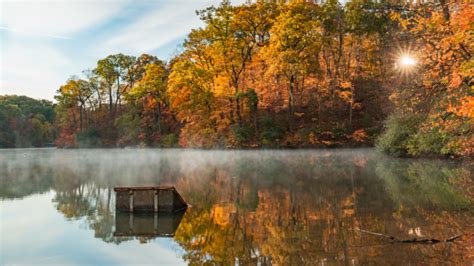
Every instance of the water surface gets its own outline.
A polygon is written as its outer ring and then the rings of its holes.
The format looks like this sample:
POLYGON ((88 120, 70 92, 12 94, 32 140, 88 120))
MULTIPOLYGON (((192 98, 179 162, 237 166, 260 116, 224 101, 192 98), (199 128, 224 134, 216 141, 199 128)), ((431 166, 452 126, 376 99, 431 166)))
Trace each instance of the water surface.
POLYGON ((436 264, 471 265, 474 261, 473 227, 474 223, 474 182, 471 165, 439 160, 392 159, 378 154, 372 149, 343 150, 263 151, 218 151, 141 149, 119 150, 99 150, 18 149, 14 150, 0 150, 0 264, 200 264, 204 263, 277 265, 330 264, 364 265, 369 264, 436 264), (192 206, 181 216, 152 215, 131 217, 116 214, 113 187, 127 185, 173 185, 192 206), (400 239, 425 238, 445 239, 458 234, 465 234, 453 242, 433 244, 417 244, 397 243, 359 230, 380 233, 400 239))

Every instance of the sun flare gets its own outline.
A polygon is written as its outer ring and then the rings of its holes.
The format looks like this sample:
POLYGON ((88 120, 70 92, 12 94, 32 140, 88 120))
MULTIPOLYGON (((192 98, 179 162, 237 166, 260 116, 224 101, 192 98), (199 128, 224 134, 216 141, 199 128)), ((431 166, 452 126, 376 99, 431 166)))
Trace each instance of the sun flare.
POLYGON ((410 47, 405 47, 403 48, 399 48, 397 52, 393 54, 394 66, 394 70, 398 72, 401 76, 408 76, 416 72, 420 65, 420 63, 418 60, 417 53, 410 47))
POLYGON ((413 57, 406 55, 405 55, 400 58, 400 62, 401 66, 407 67, 416 65, 416 61, 413 57))

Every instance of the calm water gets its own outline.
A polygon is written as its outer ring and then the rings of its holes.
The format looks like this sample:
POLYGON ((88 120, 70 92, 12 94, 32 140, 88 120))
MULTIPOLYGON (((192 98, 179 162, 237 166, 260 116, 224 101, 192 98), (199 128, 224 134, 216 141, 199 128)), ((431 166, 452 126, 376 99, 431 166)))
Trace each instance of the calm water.
POLYGON ((344 150, 262 151, 136 150, 73 150, 33 149, 29 150, 0 150, 0 264, 200 264, 208 262, 222 264, 298 265, 337 264, 355 265, 378 264, 436 264, 471 265, 474 261, 474 182, 472 165, 436 160, 400 160, 381 156, 371 149, 344 150), (131 217, 115 214, 115 196, 112 187, 126 185, 173 185, 192 206, 181 216, 163 216, 131 217), (387 239, 360 231, 360 229, 406 239, 417 237, 444 239, 465 232, 462 237, 450 243, 424 244, 394 243, 387 239), (124 228, 128 230, 128 236, 113 236, 124 228), (137 236, 141 232, 147 236, 137 236))

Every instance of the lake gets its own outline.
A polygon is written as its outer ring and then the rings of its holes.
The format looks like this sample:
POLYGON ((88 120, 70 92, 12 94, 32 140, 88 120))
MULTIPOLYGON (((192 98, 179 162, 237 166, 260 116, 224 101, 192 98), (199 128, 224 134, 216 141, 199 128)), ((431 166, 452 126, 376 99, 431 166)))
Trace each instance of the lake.
POLYGON ((121 149, 60 150, 54 149, 0 150, 0 264, 165 264, 169 265, 210 263, 215 264, 306 265, 431 264, 471 265, 474 261, 474 181, 472 164, 432 159, 394 159, 379 154, 372 149, 225 151, 197 150, 121 149), (181 214, 138 215, 116 214, 114 186, 173 185, 191 207, 181 214), (458 235, 455 240, 433 244, 392 241, 389 236, 401 240, 434 238, 442 241, 458 235))

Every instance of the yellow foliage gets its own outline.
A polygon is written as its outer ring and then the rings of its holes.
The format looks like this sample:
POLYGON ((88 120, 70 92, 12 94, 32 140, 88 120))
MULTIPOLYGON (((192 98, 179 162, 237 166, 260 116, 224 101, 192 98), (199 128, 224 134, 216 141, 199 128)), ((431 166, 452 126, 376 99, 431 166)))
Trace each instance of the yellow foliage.
POLYGON ((460 104, 460 105, 455 106, 451 105, 448 106, 448 111, 454 113, 459 116, 463 117, 467 117, 473 119, 474 119, 474 97, 472 96, 465 96, 459 100, 460 104))
POLYGON ((349 81, 344 81, 343 83, 342 81, 340 86, 345 89, 350 89, 352 87, 352 83, 349 81))
POLYGON ((351 138, 358 142, 365 142, 367 140, 368 136, 364 129, 358 129, 360 130, 356 130, 351 136, 351 138))

